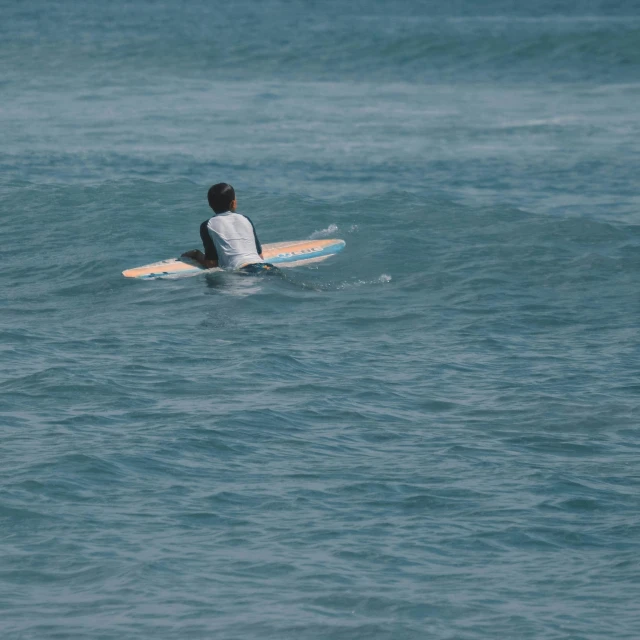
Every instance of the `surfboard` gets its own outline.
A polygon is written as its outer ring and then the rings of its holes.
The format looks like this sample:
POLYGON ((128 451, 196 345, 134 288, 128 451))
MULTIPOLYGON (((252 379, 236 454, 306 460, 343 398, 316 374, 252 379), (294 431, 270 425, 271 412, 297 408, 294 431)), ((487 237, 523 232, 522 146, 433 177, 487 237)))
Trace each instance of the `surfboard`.
MULTIPOLYGON (((324 260, 341 251, 345 245, 345 241, 340 239, 318 239, 310 240, 279 242, 262 245, 264 261, 282 267, 294 267, 307 265, 324 260)), ((218 268, 206 269, 190 258, 181 257, 166 260, 123 271, 124 276, 130 278, 148 279, 159 278, 173 278, 197 275, 204 272, 222 271, 218 268)))

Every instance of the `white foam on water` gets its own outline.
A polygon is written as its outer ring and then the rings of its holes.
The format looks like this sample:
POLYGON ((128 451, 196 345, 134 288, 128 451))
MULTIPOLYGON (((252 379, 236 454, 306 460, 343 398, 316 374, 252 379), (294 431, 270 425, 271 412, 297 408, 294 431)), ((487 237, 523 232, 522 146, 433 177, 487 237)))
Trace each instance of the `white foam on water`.
POLYGON ((325 229, 315 231, 308 237, 311 239, 316 239, 326 237, 328 237, 338 231, 338 226, 332 223, 325 229))

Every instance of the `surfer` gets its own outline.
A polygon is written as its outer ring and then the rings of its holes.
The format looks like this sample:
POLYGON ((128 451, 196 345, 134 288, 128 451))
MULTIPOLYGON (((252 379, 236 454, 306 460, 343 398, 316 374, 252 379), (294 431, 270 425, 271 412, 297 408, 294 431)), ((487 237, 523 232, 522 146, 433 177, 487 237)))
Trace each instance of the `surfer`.
POLYGON ((208 192, 208 203, 214 213, 213 217, 203 222, 200 227, 200 235, 205 249, 204 253, 197 249, 186 252, 181 256, 193 259, 206 268, 218 267, 227 270, 238 270, 250 273, 259 273, 265 271, 277 271, 276 267, 264 261, 261 244, 257 236, 254 225, 248 217, 242 214, 236 213, 237 201, 233 187, 225 183, 212 185, 208 192))

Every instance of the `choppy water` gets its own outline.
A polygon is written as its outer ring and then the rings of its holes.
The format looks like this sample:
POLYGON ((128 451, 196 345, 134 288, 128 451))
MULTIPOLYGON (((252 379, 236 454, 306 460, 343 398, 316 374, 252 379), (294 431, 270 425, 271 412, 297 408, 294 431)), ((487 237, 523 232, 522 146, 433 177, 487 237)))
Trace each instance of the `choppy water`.
POLYGON ((539 3, 473 2, 237 2, 227 4, 166 2, 0 2, 0 204, 3 270, 0 276, 0 637, 13 640, 61 638, 602 639, 640 637, 640 487, 638 285, 640 277, 640 7, 634 2, 539 3), (347 249, 327 264, 287 271, 286 278, 247 278, 224 273, 174 281, 128 281, 120 271, 198 247, 198 224, 207 216, 206 189, 216 181, 231 181, 264 242, 317 237, 344 237, 347 249))

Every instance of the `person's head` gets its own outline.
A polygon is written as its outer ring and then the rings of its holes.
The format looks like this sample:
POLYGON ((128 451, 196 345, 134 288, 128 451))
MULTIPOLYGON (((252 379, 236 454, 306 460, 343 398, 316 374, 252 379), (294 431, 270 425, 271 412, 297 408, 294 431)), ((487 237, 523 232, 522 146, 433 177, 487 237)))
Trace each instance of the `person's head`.
POLYGON ((224 183, 219 183, 212 186, 208 192, 208 203, 215 213, 223 213, 227 211, 234 211, 236 207, 236 198, 234 189, 231 185, 224 183))

